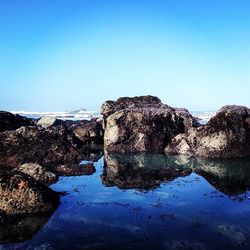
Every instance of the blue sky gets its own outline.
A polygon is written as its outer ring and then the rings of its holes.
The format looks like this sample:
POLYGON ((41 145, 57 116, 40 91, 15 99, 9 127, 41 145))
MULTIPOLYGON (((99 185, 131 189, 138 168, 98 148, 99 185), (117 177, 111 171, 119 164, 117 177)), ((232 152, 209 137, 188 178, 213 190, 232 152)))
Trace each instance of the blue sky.
POLYGON ((9 110, 48 111, 71 110, 81 108, 98 110, 102 102, 108 99, 116 99, 121 96, 130 96, 150 94, 158 96, 164 103, 193 110, 215 110, 226 104, 238 104, 250 106, 250 2, 238 0, 167 0, 163 1, 131 0, 42 0, 0 0, 0 109, 9 110))

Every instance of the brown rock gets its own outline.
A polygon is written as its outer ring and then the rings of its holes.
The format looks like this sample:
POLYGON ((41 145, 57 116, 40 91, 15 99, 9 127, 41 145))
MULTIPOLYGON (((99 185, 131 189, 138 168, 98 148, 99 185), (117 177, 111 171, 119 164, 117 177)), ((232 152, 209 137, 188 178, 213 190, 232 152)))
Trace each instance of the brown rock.
POLYGON ((91 175, 96 172, 94 165, 91 163, 87 163, 89 164, 82 164, 78 165, 74 164, 68 165, 60 165, 55 167, 55 171, 58 175, 63 176, 76 176, 87 175, 91 175))
POLYGON ((145 152, 163 152, 167 144, 169 144, 174 136, 180 133, 184 133, 190 127, 199 125, 188 111, 183 109, 175 109, 161 103, 157 97, 147 96, 141 96, 143 97, 125 98, 120 98, 115 102, 109 101, 103 104, 101 111, 104 117, 105 128, 104 139, 104 146, 107 151, 112 152, 128 153, 145 152))
POLYGON ((44 213, 53 211, 59 204, 59 195, 44 185, 30 177, 22 173, 16 173, 14 174, 0 176, 0 210, 4 211, 8 215, 21 214, 25 214, 44 213))
POLYGON ((191 155, 207 158, 226 158, 245 157, 250 156, 250 128, 249 124, 250 114, 250 109, 242 106, 225 106, 219 110, 215 116, 211 118, 207 125, 197 128, 190 128, 185 134, 177 135, 170 144, 166 147, 165 152, 170 153, 191 155))
POLYGON ((26 174, 32 177, 36 180, 46 185, 48 185, 56 182, 57 180, 57 176, 51 172, 49 171, 44 167, 38 164, 32 163, 25 163, 18 168, 18 171, 26 174))
POLYGON ((0 133, 4 131, 14 130, 23 126, 28 126, 33 125, 33 121, 32 120, 21 116, 17 114, 16 115, 9 112, 4 111, 0 111, 0 133))

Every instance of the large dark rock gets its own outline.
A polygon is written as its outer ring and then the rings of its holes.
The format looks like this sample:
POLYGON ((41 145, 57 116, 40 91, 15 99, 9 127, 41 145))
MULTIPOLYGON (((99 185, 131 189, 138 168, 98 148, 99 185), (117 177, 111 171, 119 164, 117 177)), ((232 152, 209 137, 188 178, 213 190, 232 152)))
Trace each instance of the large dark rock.
POLYGON ((16 115, 9 112, 4 111, 0 111, 0 133, 4 131, 14 130, 23 126, 28 126, 33 125, 33 121, 32 120, 21 116, 17 114, 16 115))
POLYGON ((106 121, 108 117, 117 111, 125 109, 129 109, 145 107, 151 108, 150 107, 158 108, 162 107, 162 104, 160 99, 156 97, 147 95, 149 96, 145 96, 127 97, 122 97, 118 99, 116 100, 118 101, 112 101, 110 100, 103 103, 101 107, 101 113, 103 116, 104 122, 106 126, 106 121))
POLYGON ((22 173, 13 173, 1 176, 0 177, 0 210, 4 211, 7 215, 28 214, 43 213, 47 213, 53 211, 59 204, 59 195, 44 185, 29 176, 22 173))
POLYGON ((189 129, 186 133, 178 135, 174 138, 170 144, 166 147, 165 151, 168 153, 179 154, 183 154, 191 156, 197 156, 207 158, 226 158, 245 157, 250 156, 250 109, 242 106, 225 106, 219 110, 215 116, 211 118, 209 122, 204 126, 189 129))
POLYGON ((82 143, 91 145, 98 144, 103 144, 103 129, 101 124, 94 119, 90 121, 88 121, 80 122, 72 126, 71 127, 72 130, 74 134, 82 143))
POLYGON ((72 134, 64 126, 60 126, 53 128, 46 129, 40 128, 36 126, 28 126, 26 127, 22 127, 16 130, 10 131, 6 131, 0 134, 0 158, 2 162, 7 161, 12 163, 12 165, 16 165, 16 167, 24 163, 31 162, 40 164, 45 167, 67 162, 72 162, 77 163, 80 159, 80 152, 78 146, 77 138, 72 134))
POLYGON ((112 152, 126 153, 147 152, 163 152, 165 147, 169 144, 174 136, 178 134, 183 133, 190 127, 198 126, 198 123, 186 109, 176 109, 166 105, 162 104, 160 100, 156 97, 150 96, 140 96, 142 97, 127 98, 129 97, 119 98, 116 102, 108 101, 102 105, 101 112, 104 117, 104 125, 105 129, 104 138, 104 146, 107 151, 112 152))

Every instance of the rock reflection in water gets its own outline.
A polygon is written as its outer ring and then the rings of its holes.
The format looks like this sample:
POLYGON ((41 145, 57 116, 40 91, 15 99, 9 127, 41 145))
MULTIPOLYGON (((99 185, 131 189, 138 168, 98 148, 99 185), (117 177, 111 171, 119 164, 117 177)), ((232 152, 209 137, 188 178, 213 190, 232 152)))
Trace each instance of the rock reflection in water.
POLYGON ((105 157, 104 170, 103 174, 101 178, 105 186, 117 186, 120 188, 128 188, 147 189, 159 187, 162 182, 171 181, 179 177, 188 175, 191 173, 191 169, 185 166, 179 165, 174 162, 174 158, 159 154, 149 154, 127 155, 119 155, 109 154, 105 153, 105 157))
POLYGON ((218 190, 223 193, 229 195, 238 195, 244 193, 250 189, 250 159, 242 159, 220 160, 203 160, 199 159, 192 162, 192 170, 203 177, 213 186, 218 190))
POLYGON ((45 226, 52 215, 51 212, 50 214, 36 215, 33 216, 31 215, 16 217, 11 218, 11 216, 8 216, 4 222, 0 224, 0 244, 12 243, 23 242, 30 239, 35 235, 45 226))
POLYGON ((221 192, 228 195, 239 195, 250 189, 250 163, 249 159, 217 160, 205 160, 193 158, 188 158, 184 156, 173 156, 157 154, 145 154, 127 155, 111 154, 105 153, 105 158, 104 171, 101 178, 105 186, 116 186, 120 188, 131 188, 146 189, 159 187, 161 183, 173 180, 177 178, 186 176, 192 173, 192 172, 198 174, 207 180, 214 187, 221 192))

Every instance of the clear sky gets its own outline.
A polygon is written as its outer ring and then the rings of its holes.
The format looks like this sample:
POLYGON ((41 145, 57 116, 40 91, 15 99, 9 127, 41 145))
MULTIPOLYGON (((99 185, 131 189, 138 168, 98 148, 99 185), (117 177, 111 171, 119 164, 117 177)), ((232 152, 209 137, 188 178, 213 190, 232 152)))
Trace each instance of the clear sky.
POLYGON ((129 96, 150 94, 158 96, 164 103, 193 110, 215 110, 226 104, 238 104, 250 106, 250 1, 236 0, 150 0, 39 0, 0 0, 0 109, 9 110, 48 111, 64 111, 82 108, 98 110, 102 102, 108 99, 116 99, 121 96, 129 96))

